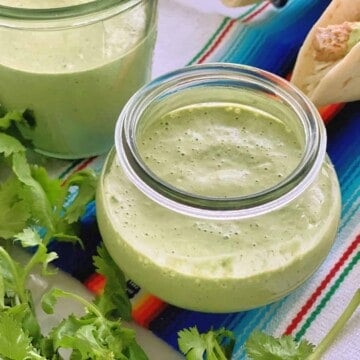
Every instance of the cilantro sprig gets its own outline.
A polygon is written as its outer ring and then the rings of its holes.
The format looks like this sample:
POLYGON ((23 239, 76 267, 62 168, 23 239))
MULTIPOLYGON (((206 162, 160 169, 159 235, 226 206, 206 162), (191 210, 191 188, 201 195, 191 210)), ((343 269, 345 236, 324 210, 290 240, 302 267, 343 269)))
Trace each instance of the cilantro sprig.
POLYGON ((51 314, 59 297, 67 297, 84 305, 84 315, 80 316, 71 315, 52 329, 48 335, 43 335, 36 314, 31 292, 27 288, 27 282, 32 273, 40 268, 42 276, 52 275, 57 270, 49 265, 59 256, 54 252, 49 250, 49 245, 53 240, 84 244, 77 235, 79 219, 85 211, 85 207, 94 197, 96 186, 96 176, 90 169, 75 173, 63 181, 51 178, 44 167, 29 163, 26 148, 18 139, 12 136, 14 124, 25 122, 25 112, 6 112, 0 107, 0 342, 0 357, 12 360, 41 359, 61 359, 60 349, 70 349, 72 359, 96 359, 147 360, 146 355, 136 342, 134 331, 123 327, 122 319, 131 319, 131 306, 126 293, 126 285, 124 276, 103 247, 98 247, 98 255, 94 257, 94 264, 98 272, 105 276, 107 280, 103 293, 90 302, 75 294, 54 288, 44 295, 42 301, 43 310, 51 314), (11 256, 13 243, 32 250, 27 262, 18 262, 11 256))
MULTIPOLYGON (((344 311, 328 333, 317 347, 305 339, 298 342, 292 336, 286 335, 277 338, 265 333, 256 330, 250 336, 245 344, 245 348, 248 358, 252 360, 320 360, 322 356, 334 341, 336 337, 345 325, 360 304, 360 289, 358 289, 344 311)), ((231 360, 232 352, 234 345, 234 336, 232 332, 223 328, 216 331, 212 330, 201 335, 195 326, 188 329, 182 330, 178 333, 178 342, 181 352, 185 355, 187 360, 231 360)))
POLYGON ((82 359, 113 359, 146 360, 147 358, 143 351, 135 341, 135 332, 131 329, 123 328, 120 318, 113 319, 109 319, 99 306, 94 303, 89 302, 81 297, 73 293, 54 288, 42 297, 42 306, 45 312, 52 314, 54 311, 54 307, 58 298, 64 297, 73 299, 83 304, 86 311, 84 316, 79 317, 71 315, 52 330, 49 337, 53 342, 54 349, 67 348, 72 350, 72 357, 82 359))
POLYGON ((201 335, 196 327, 191 327, 191 328, 182 330, 178 333, 179 337, 178 340, 179 348, 186 357, 187 360, 200 360, 204 359, 211 360, 225 360, 229 359, 232 353, 235 342, 235 338, 232 332, 223 328, 216 330, 212 330, 201 335))

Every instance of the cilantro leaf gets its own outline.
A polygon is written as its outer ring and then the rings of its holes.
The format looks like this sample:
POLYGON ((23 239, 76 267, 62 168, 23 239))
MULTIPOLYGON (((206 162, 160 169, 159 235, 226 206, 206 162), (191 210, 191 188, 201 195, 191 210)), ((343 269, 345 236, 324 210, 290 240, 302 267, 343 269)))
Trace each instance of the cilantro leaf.
POLYGON ((197 360, 201 359, 214 360, 223 360, 230 359, 235 341, 234 336, 232 332, 223 328, 215 331, 211 330, 204 334, 200 334, 196 327, 190 327, 192 328, 181 330, 178 334, 178 344, 181 351, 186 357, 187 360, 197 360))
POLYGON ((5 358, 13 360, 36 359, 46 359, 38 354, 37 350, 32 346, 30 337, 26 334, 22 328, 22 323, 14 318, 12 315, 5 311, 1 311, 0 314, 0 355, 5 358))
POLYGON ((5 288, 4 280, 1 274, 0 277, 0 311, 4 309, 5 307, 5 301, 4 301, 6 293, 5 288))
POLYGON ((21 196, 23 189, 22 184, 15 179, 10 177, 7 181, 0 183, 0 238, 10 238, 21 231, 25 227, 30 215, 29 209, 27 204, 21 196))
POLYGON ((52 207, 44 190, 41 185, 33 178, 31 172, 31 168, 24 154, 20 154, 16 153, 18 154, 13 154, 13 171, 19 180, 25 185, 23 195, 24 199, 27 203, 30 208, 32 215, 35 220, 40 222, 42 226, 47 228, 48 231, 53 232, 53 220, 52 207))
POLYGON ((313 351, 314 345, 305 340, 297 343, 291 336, 282 336, 278 338, 275 338, 262 332, 254 331, 247 341, 245 345, 247 353, 250 359, 257 360, 299 360, 306 359, 313 351))
POLYGON ((94 264, 98 273, 102 274, 106 279, 106 283, 102 294, 96 298, 95 302, 104 314, 111 314, 112 316, 119 317, 126 320, 131 320, 131 304, 126 292, 126 281, 123 273, 111 257, 103 244, 97 250, 98 255, 93 257, 94 264))
POLYGON ((42 297, 42 306, 45 312, 49 313, 53 313, 56 302, 59 297, 66 297, 79 301, 84 304, 87 311, 85 315, 81 317, 71 315, 52 330, 48 338, 53 340, 53 346, 55 350, 62 348, 67 348, 72 349, 72 358, 81 359, 112 359, 135 360, 147 360, 146 355, 136 343, 134 330, 123 328, 120 320, 115 321, 107 319, 96 305, 75 294, 57 289, 53 289, 42 297))
POLYGON ((23 152, 25 152, 25 148, 18 140, 11 136, 4 133, 0 133, 0 154, 2 154, 6 157, 8 157, 13 154, 23 152))
POLYGON ((178 342, 179 348, 184 355, 186 355, 186 359, 189 360, 203 359, 206 348, 206 343, 204 339, 201 335, 196 327, 190 327, 192 328, 182 330, 178 333, 179 339, 178 337, 178 342))
MULTIPOLYGON (((4 285, 6 290, 10 290, 16 292, 14 293, 19 293, 19 289, 18 287, 25 284, 21 284, 21 278, 24 270, 22 266, 12 258, 6 250, 0 245, 0 273, 2 277, 4 285)), ((20 291, 24 293, 24 289, 20 289, 20 291)))
POLYGON ((31 175, 34 180, 39 183, 46 194, 48 200, 52 207, 62 208, 63 204, 66 194, 66 189, 62 185, 60 180, 56 178, 55 179, 51 178, 44 167, 33 165, 31 168, 31 175))
POLYGON ((12 123, 19 123, 26 122, 26 121, 24 117, 24 111, 10 111, 0 115, 0 129, 5 130, 9 128, 12 123))
POLYGON ((65 186, 67 190, 68 190, 74 187, 76 188, 75 198, 73 198, 69 205, 65 209, 64 219, 70 224, 76 222, 79 218, 84 212, 87 204, 94 199, 95 192, 97 183, 97 178, 95 174, 92 170, 84 170, 71 175, 66 181, 65 186))
POLYGON ((21 232, 17 234, 16 234, 15 238, 21 242, 22 246, 26 248, 27 247, 37 246, 41 244, 42 243, 42 239, 38 233, 34 229, 30 228, 26 228, 21 232))
POLYGON ((72 358, 83 359, 98 359, 143 360, 147 360, 146 355, 135 345, 135 331, 123 328, 120 322, 115 322, 104 319, 101 320, 93 315, 84 316, 80 318, 70 315, 67 319, 63 320, 51 333, 51 337, 54 341, 54 349, 67 348, 73 350, 72 358), (132 354, 139 355, 136 359, 132 354))
POLYGON ((32 270, 34 266, 38 264, 43 266, 42 267, 42 274, 45 275, 51 275, 55 274, 57 270, 55 269, 49 269, 48 266, 51 262, 58 258, 58 255, 54 252, 47 253, 47 247, 42 243, 38 245, 37 250, 34 254, 31 259, 31 266, 28 270, 26 266, 25 268, 28 272, 32 270))
POLYGON ((28 264, 21 269, 24 270, 25 277, 28 276, 33 269, 37 265, 42 265, 42 275, 51 275, 56 273, 56 269, 48 269, 48 265, 53 261, 59 257, 55 252, 50 252, 48 253, 46 245, 43 242, 43 240, 35 229, 30 228, 26 228, 20 233, 14 236, 15 240, 20 241, 24 248, 36 246, 37 248, 28 264))

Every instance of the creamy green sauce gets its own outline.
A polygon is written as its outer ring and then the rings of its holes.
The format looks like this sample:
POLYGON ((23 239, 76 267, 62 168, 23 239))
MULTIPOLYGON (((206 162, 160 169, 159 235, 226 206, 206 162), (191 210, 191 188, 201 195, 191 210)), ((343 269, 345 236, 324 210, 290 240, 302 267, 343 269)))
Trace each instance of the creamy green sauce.
MULTIPOLYGON (((37 123, 37 127, 31 130, 23 128, 22 133, 31 139, 38 150, 45 153, 63 157, 83 157, 106 152, 113 143, 114 126, 121 109, 132 94, 150 78, 151 60, 155 39, 155 25, 148 30, 146 19, 148 15, 144 5, 139 5, 117 16, 86 26, 54 30, 15 30, 0 26, 0 102, 10 109, 21 109, 28 108, 33 110, 37 123)), ((35 7, 47 8, 54 5, 53 1, 40 1, 35 7)), ((61 1, 62 6, 84 3, 89 1, 61 1)), ((30 1, 16 1, 18 7, 28 7, 30 1)), ((0 1, 4 5, 9 4, 0 1)))
POLYGON ((172 112, 166 115, 158 121, 143 129, 140 138, 138 149, 149 168, 161 179, 182 190, 199 195, 222 197, 239 196, 255 193, 275 185, 293 171, 297 166, 302 155, 302 146, 290 128, 277 119, 263 112, 254 112, 253 109, 229 104, 189 107, 172 112))
POLYGON ((0 5, 17 8, 32 9, 41 9, 54 8, 58 8, 76 5, 93 2, 98 0, 0 0, 0 5))
MULTIPOLYGON (((166 209, 148 199, 129 182, 119 166, 113 153, 108 160, 99 189, 97 200, 99 226, 105 242, 115 260, 132 279, 155 294, 176 305, 204 311, 232 311, 250 308, 266 304, 283 296, 302 282, 314 271, 327 254, 335 236, 339 216, 340 200, 336 176, 330 163, 325 163, 315 183, 298 199, 281 209, 252 219, 232 221, 220 221, 196 219, 166 209)), ((149 167, 159 177, 177 187, 190 192, 210 196, 239 196, 263 190, 277 183, 294 169, 298 163, 302 147, 294 132, 280 120, 252 109, 241 108, 233 104, 204 105, 200 104, 196 107, 180 109, 155 120, 139 134, 139 151, 149 167)))

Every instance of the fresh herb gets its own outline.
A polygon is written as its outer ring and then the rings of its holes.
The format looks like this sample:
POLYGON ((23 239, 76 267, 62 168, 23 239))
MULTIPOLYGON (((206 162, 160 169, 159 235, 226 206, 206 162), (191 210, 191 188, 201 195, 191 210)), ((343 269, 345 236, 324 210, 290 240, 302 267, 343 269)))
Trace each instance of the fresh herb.
POLYGON ((104 246, 97 248, 98 256, 94 256, 94 264, 97 270, 97 272, 105 276, 106 280, 105 286, 102 294, 95 299, 95 303, 103 313, 112 318, 121 318, 125 320, 131 320, 131 305, 128 297, 126 293, 126 281, 123 273, 115 263, 106 250, 104 246))
POLYGON ((223 328, 216 330, 211 330, 204 334, 200 334, 196 327, 190 327, 192 328, 181 330, 178 334, 179 338, 178 339, 179 348, 186 357, 187 360, 200 360, 204 359, 211 360, 225 360, 230 359, 235 342, 234 336, 232 332, 223 328))
POLYGON ((104 247, 98 247, 98 255, 94 257, 94 264, 98 271, 108 279, 103 293, 90 302, 75 294, 58 289, 53 289, 42 298, 43 310, 51 314, 59 297, 69 298, 84 304, 84 316, 71 315, 53 328, 49 335, 43 335, 36 314, 31 292, 27 289, 26 285, 30 275, 40 267, 43 276, 54 274, 55 270, 48 265, 59 256, 48 249, 48 245, 55 240, 82 244, 77 234, 79 219, 88 203, 93 200, 96 186, 96 176, 92 171, 88 170, 75 173, 63 182, 50 177, 45 168, 29 163, 26 154, 26 149, 19 140, 10 135, 9 130, 13 123, 24 121, 22 112, 14 112, 6 113, 0 106, 0 143, 0 246, 0 357, 11 360, 42 359, 61 359, 60 350, 64 348, 70 349, 71 359, 100 359, 147 360, 146 356, 135 340, 135 331, 123 327, 121 320, 130 318, 131 308, 126 292, 124 276, 114 263, 104 247), (10 255, 14 242, 29 250, 29 259, 26 263, 17 261, 10 255))
POLYGON ((255 360, 293 360, 307 359, 309 355, 313 353, 314 345, 305 340, 298 342, 294 340, 292 336, 284 336, 277 338, 259 331, 254 331, 250 336, 246 343, 246 351, 249 358, 255 360))
POLYGON ((317 347, 306 340, 304 340, 297 342, 290 336, 285 335, 279 338, 275 338, 269 335, 256 331, 250 336, 245 345, 247 353, 250 359, 255 360, 317 360, 321 359, 321 355, 325 352, 334 341, 338 334, 360 304, 360 288, 355 293, 352 299, 344 311, 328 333, 317 347))
MULTIPOLYGON (((259 331, 254 331, 245 343, 245 348, 248 358, 254 360, 320 360, 322 355, 334 341, 336 337, 341 330, 360 304, 360 289, 358 289, 350 302, 340 317, 329 332, 317 347, 306 340, 298 342, 291 336, 285 335, 277 338, 259 331)), ((196 327, 192 327, 188 329, 182 330, 178 333, 178 344, 181 351, 186 357, 187 360, 230 360, 231 358, 234 345, 234 334, 230 331, 223 328, 216 331, 212 330, 201 335, 196 327)))
POLYGON ((31 141, 23 136, 18 127, 32 128, 36 126, 34 115, 32 111, 28 109, 20 111, 7 111, 4 106, 0 105, 0 131, 6 133, 11 136, 21 141, 26 147, 31 148, 33 147, 31 141))
POLYGON ((29 113, 29 111, 7 111, 4 107, 0 105, 0 130, 4 131, 9 129, 13 124, 17 124, 20 123, 24 124, 28 123, 26 118, 29 113))
POLYGON ((58 298, 63 297, 71 298, 76 300, 83 304, 86 310, 86 314, 80 318, 72 315, 65 319, 51 331, 49 338, 52 340, 54 349, 67 348, 72 350, 72 358, 77 359, 113 359, 146 360, 147 358, 144 352, 135 341, 135 332, 122 326, 120 319, 111 320, 107 318, 101 310, 95 303, 91 303, 79 296, 75 294, 58 289, 53 289, 42 298, 42 306, 45 312, 49 313, 53 313, 53 308, 58 298))

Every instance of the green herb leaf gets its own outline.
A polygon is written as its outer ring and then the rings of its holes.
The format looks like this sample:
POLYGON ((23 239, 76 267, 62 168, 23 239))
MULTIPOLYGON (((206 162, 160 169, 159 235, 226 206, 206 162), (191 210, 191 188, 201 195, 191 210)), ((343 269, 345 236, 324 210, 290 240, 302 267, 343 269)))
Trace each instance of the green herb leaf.
POLYGON ((0 184, 0 238, 10 238, 17 234, 25 227, 30 216, 28 205, 21 196, 23 192, 23 187, 21 183, 11 176, 7 181, 0 184))
POLYGON ((0 355, 5 358, 13 360, 40 359, 46 359, 39 355, 36 349, 32 346, 30 337, 26 334, 22 328, 22 323, 14 318, 14 317, 7 312, 3 311, 0 314, 0 355))
POLYGON ((95 173, 91 170, 83 170, 72 175, 67 179, 65 185, 66 189, 69 189, 75 186, 76 190, 75 198, 71 199, 71 203, 67 206, 65 210, 64 219, 70 224, 76 222, 79 218, 84 212, 87 204, 94 199, 97 181, 95 173))
POLYGON ((111 257, 105 247, 103 245, 97 248, 98 255, 93 257, 94 262, 97 272, 105 276, 106 282, 103 294, 95 299, 95 303, 105 315, 111 315, 116 318, 121 318, 127 320, 131 320, 131 304, 126 292, 126 281, 123 273, 111 257))
POLYGON ((15 138, 4 133, 0 133, 0 154, 2 154, 6 157, 8 157, 13 154, 21 152, 25 152, 25 147, 16 139, 15 138))
POLYGON ((115 321, 109 320, 105 318, 98 307, 77 295, 57 289, 53 289, 42 298, 42 308, 48 313, 52 313, 58 297, 65 297, 77 300, 84 304, 87 311, 84 316, 78 317, 71 315, 51 331, 49 338, 53 339, 53 345, 54 349, 67 348, 72 349, 72 359, 113 359, 136 360, 147 360, 146 355, 137 344, 135 340, 135 331, 123 328, 119 320, 115 321))
POLYGON ((0 116, 0 128, 1 130, 5 130, 9 128, 12 123, 19 123, 26 122, 26 121, 23 115, 24 115, 24 111, 10 111, 8 112, 7 112, 3 115, 0 116))
POLYGON ((250 359, 257 360, 299 360, 306 359, 312 353, 315 346, 307 341, 296 342, 291 336, 283 336, 279 338, 275 338, 262 332, 254 331, 250 336, 245 345, 247 353, 250 359))
POLYGON ((15 239, 20 241, 23 247, 28 247, 37 246, 41 244, 42 243, 42 239, 38 233, 38 232, 31 228, 26 228, 20 233, 16 234, 15 239))
POLYGON ((196 327, 190 327, 192 328, 181 330, 178 334, 178 340, 179 348, 186 357, 187 360, 197 360, 201 359, 212 360, 226 360, 231 358, 235 340, 234 336, 232 332, 223 328, 215 331, 211 330, 204 334, 200 334, 196 327))
POLYGON ((33 268, 37 265, 42 265, 42 274, 45 275, 52 275, 56 273, 58 271, 55 268, 51 269, 48 266, 51 262, 58 258, 58 255, 54 252, 47 253, 47 247, 42 243, 40 243, 37 248, 36 252, 33 255, 29 264, 25 268, 27 274, 29 274, 29 272, 33 270, 33 268), (31 265, 30 267, 28 266, 31 265))
POLYGON ((41 223, 42 226, 47 228, 49 232, 53 232, 53 220, 52 207, 42 186, 32 177, 30 165, 28 163, 24 154, 20 154, 16 153, 18 154, 13 154, 13 171, 19 180, 25 185, 23 195, 24 200, 26 201, 35 220, 41 223))
POLYGON ((66 189, 62 185, 60 180, 51 178, 47 172, 45 168, 35 165, 31 166, 31 175, 34 180, 39 183, 42 188, 46 194, 48 200, 52 207, 53 207, 57 210, 61 209, 65 200, 66 194, 66 189))
POLYGON ((179 338, 178 339, 179 348, 184 355, 185 355, 187 360, 194 360, 203 359, 204 355, 206 351, 206 342, 203 336, 201 335, 196 327, 190 327, 192 328, 181 330, 178 334, 179 338))
MULTIPOLYGON (((0 245, 0 272, 4 282, 6 290, 11 290, 18 294, 19 291, 18 286, 24 286, 24 284, 21 284, 21 277, 23 273, 23 267, 19 263, 12 259, 8 252, 0 245)), ((24 292, 24 288, 19 290, 24 292)))
POLYGON ((45 293, 42 298, 41 301, 41 305, 44 312, 48 314, 53 314, 54 312, 54 308, 57 302, 59 296, 60 297, 62 294, 62 292, 58 289, 55 288, 50 291, 45 293))

